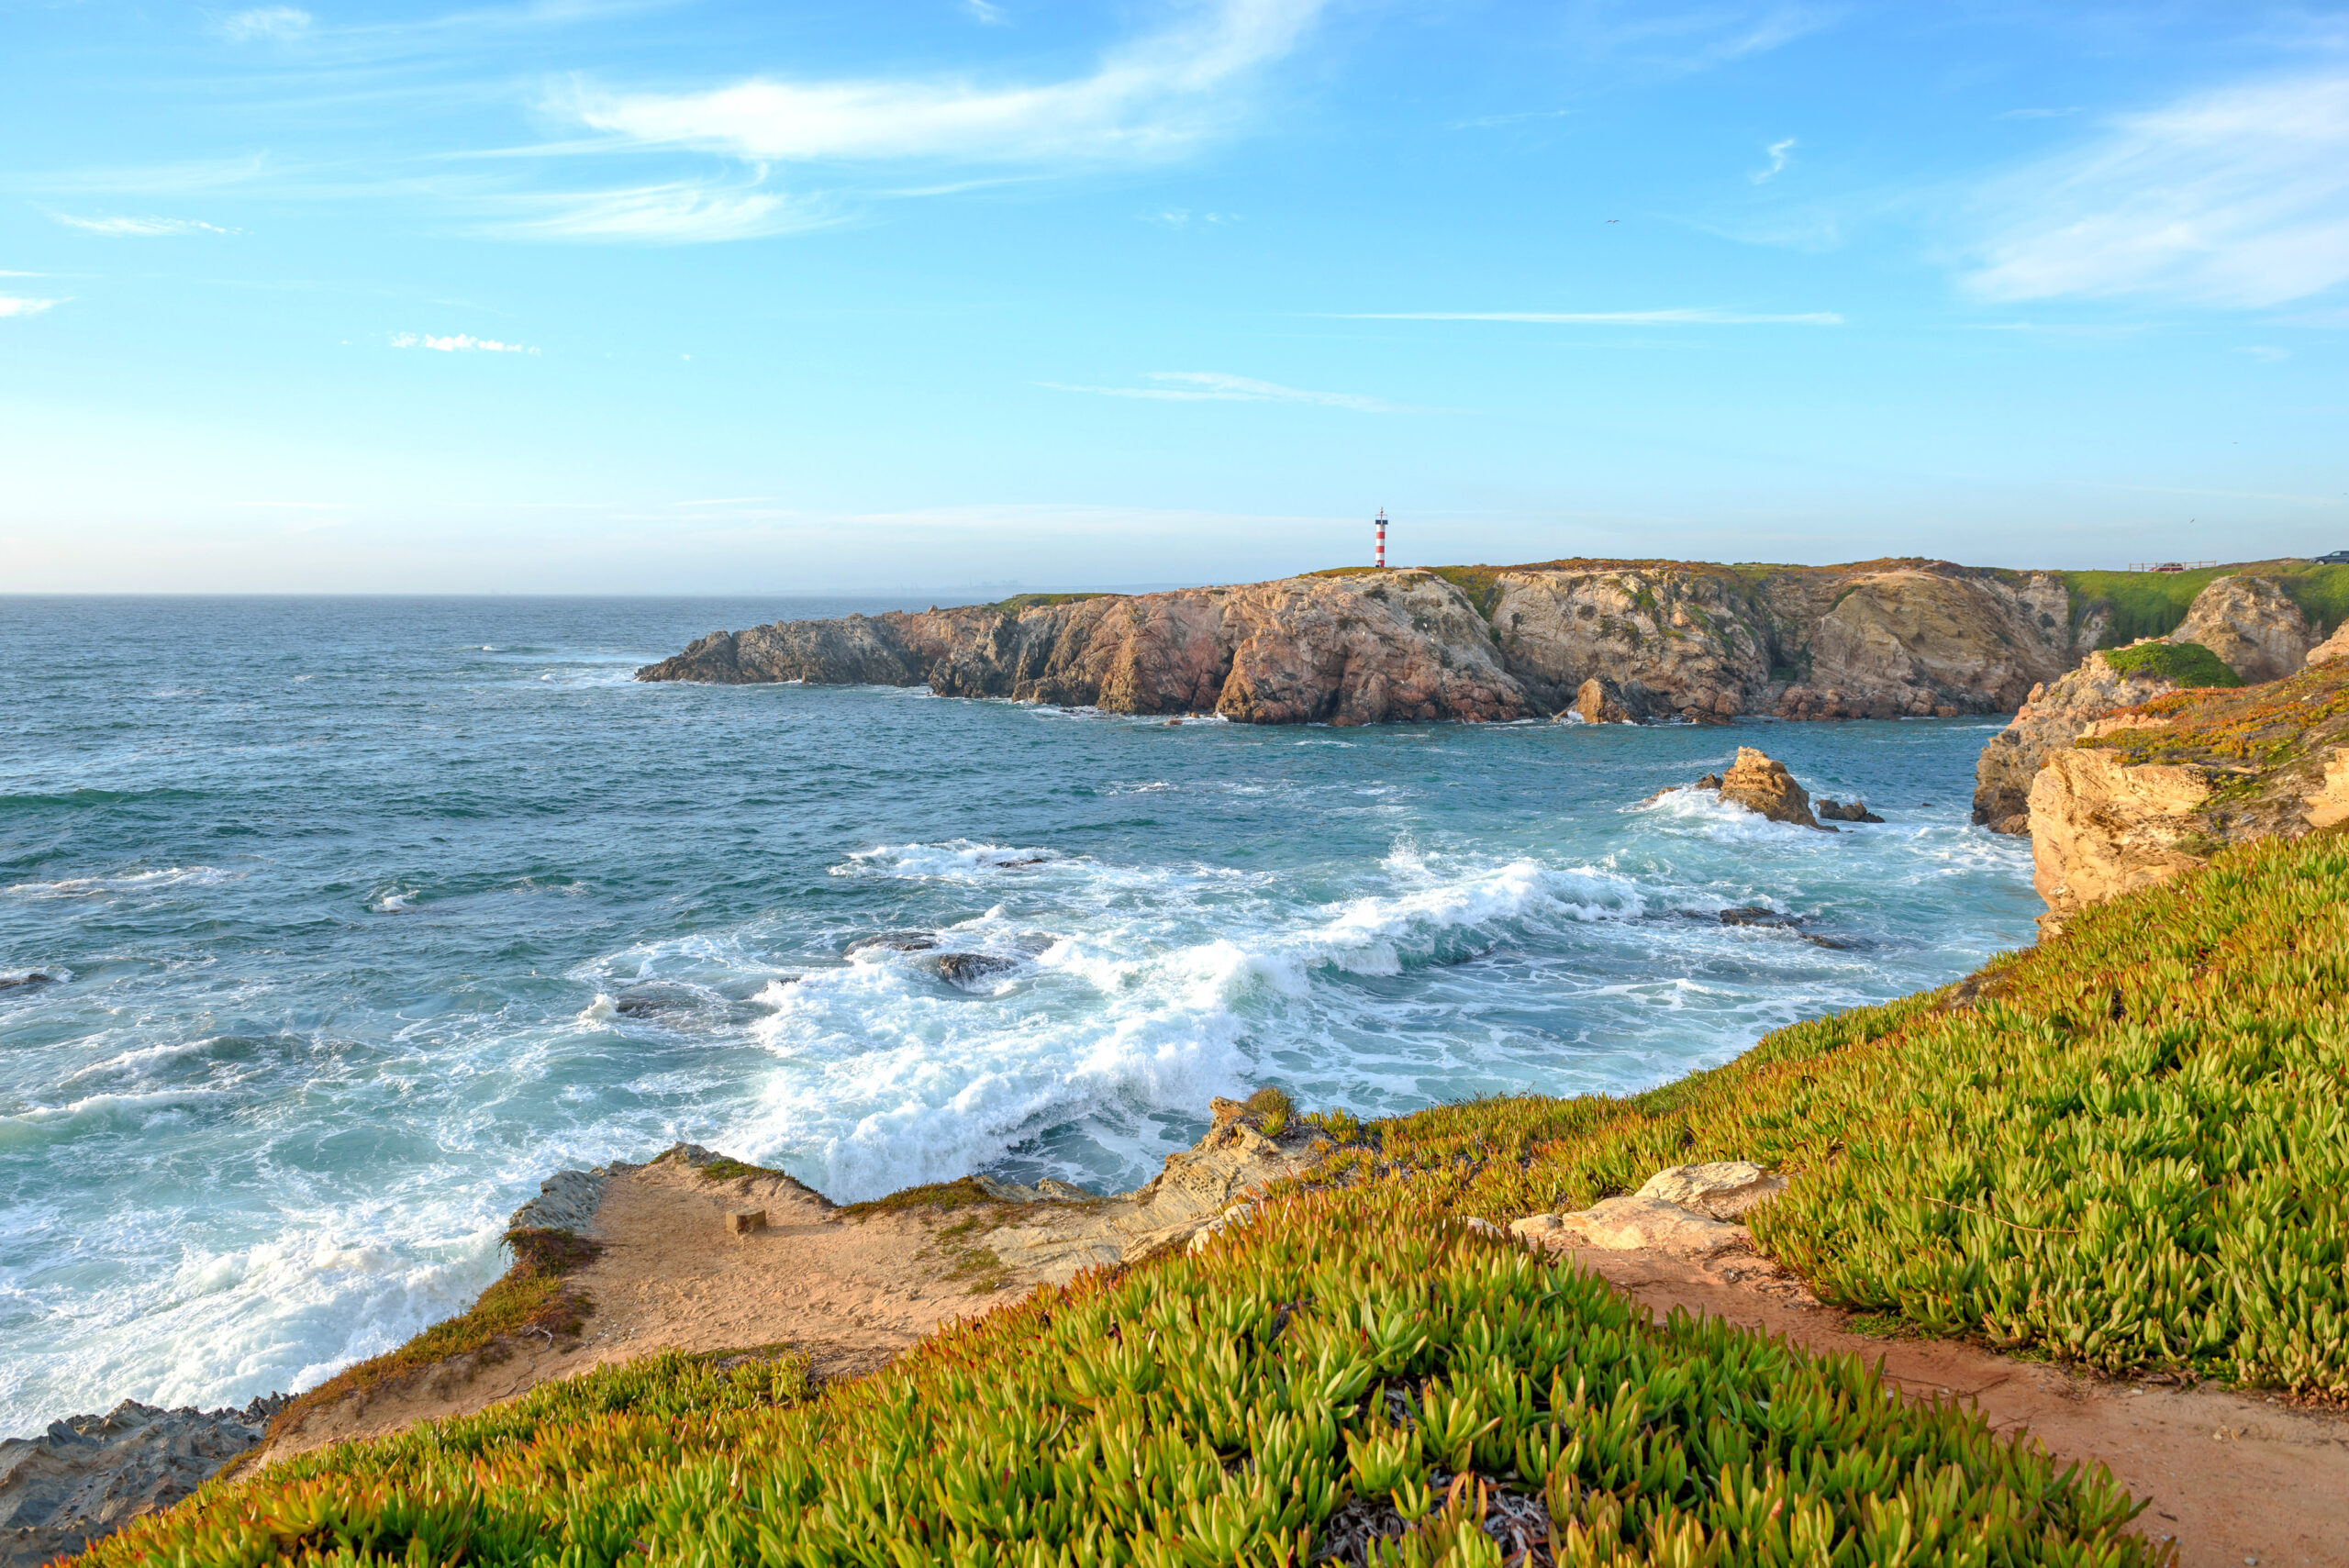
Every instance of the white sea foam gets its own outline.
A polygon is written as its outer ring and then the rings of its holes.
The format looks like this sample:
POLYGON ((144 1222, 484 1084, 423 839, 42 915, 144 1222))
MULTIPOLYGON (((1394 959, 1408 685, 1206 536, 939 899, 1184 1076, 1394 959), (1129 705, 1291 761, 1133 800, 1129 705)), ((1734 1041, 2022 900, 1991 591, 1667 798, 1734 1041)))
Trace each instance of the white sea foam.
POLYGON ((28 897, 80 897, 154 891, 166 888, 211 885, 238 879, 242 874, 207 866, 197 865, 119 873, 115 875, 70 878, 50 883, 25 883, 14 884, 0 891, 28 897))

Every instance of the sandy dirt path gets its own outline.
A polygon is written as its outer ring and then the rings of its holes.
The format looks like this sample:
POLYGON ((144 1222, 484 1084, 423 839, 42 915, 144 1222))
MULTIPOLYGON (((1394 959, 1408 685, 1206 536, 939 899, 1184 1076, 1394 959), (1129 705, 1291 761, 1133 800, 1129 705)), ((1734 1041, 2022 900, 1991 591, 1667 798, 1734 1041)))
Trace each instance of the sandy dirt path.
POLYGON ((1778 1335, 1817 1350, 1860 1353, 1909 1396, 1970 1401, 2001 1432, 2027 1430, 2058 1460, 2101 1462, 2136 1497, 2151 1500, 2137 1524, 2142 1534, 2176 1540, 2182 1568, 2349 1567, 2349 1418, 2216 1387, 2188 1389, 2081 1379, 2051 1367, 1945 1340, 1871 1338, 1850 1330, 1847 1314, 1818 1304, 1769 1264, 1746 1253, 1704 1264, 1657 1251, 1585 1250, 1569 1254, 1660 1318, 1676 1307, 1778 1335))

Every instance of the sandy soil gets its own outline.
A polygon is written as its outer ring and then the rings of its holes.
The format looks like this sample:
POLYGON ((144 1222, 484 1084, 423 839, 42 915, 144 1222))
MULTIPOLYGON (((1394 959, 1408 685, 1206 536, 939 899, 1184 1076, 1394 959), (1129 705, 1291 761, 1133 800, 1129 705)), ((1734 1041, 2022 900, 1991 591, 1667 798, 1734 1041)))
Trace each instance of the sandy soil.
MULTIPOLYGON (((954 1273, 960 1243, 937 1232, 960 1216, 900 1212, 852 1221, 788 1178, 707 1182, 688 1164, 663 1162, 615 1173, 587 1233, 606 1250, 574 1278, 595 1306, 576 1345, 502 1347, 417 1373, 272 1433, 263 1460, 481 1408, 541 1383, 662 1349, 729 1350, 786 1343, 811 1355, 819 1379, 868 1373, 947 1320, 986 1311, 1066 1269, 1119 1226, 1160 1234, 1173 1215, 1194 1226, 1258 1166, 1224 1170, 1197 1150, 1169 1163, 1197 1192, 1168 1180, 1141 1206, 1029 1209, 996 1250, 1023 1263, 994 1276, 1008 1286, 980 1295, 954 1273), (762 1207, 771 1226, 744 1237, 728 1234, 728 1212, 762 1207), (1063 1229, 1075 1245, 1054 1250, 1039 1240, 1063 1229)), ((1769 1262, 1741 1250, 1701 1262, 1656 1251, 1582 1251, 1571 1255, 1659 1316, 1677 1307, 1783 1335, 1815 1349, 1861 1352, 1909 1396, 1972 1401, 1998 1430, 2028 1430, 2055 1457, 2106 1463, 2135 1496, 2152 1499, 2139 1529, 2177 1541, 2183 1568, 2307 1565, 2349 1568, 2349 1418, 2296 1409, 2257 1396, 2089 1381, 1957 1343, 1864 1337, 1769 1262)))
POLYGON ((2183 1568, 2349 1564, 2349 1418, 2288 1407, 2267 1398, 2209 1387, 2189 1390, 2084 1380, 2050 1367, 1944 1340, 1872 1338, 1850 1331, 1846 1314, 1820 1305, 1774 1265, 1747 1252, 1703 1263, 1652 1251, 1580 1251, 1571 1255, 1659 1317, 1676 1307, 1779 1335, 1817 1350, 1860 1352, 1909 1396, 1969 1400, 1998 1431, 2027 1430, 2056 1458, 2105 1463, 2135 1497, 2151 1499, 2137 1526, 2148 1537, 2175 1539, 2183 1568))
POLYGON ((970 1282, 953 1277, 953 1247, 941 1246, 933 1231, 955 1217, 886 1214, 852 1221, 788 1178, 707 1181, 688 1164, 662 1162, 616 1173, 585 1234, 605 1251, 571 1278, 593 1304, 584 1331, 575 1345, 501 1345, 391 1381, 272 1433, 259 1462, 348 1440, 384 1435, 416 1421, 472 1413, 545 1382, 662 1350, 730 1350, 786 1343, 810 1356, 818 1380, 873 1371, 935 1328, 1020 1297, 1033 1280, 974 1296, 970 1282), (727 1232, 726 1215, 742 1208, 764 1208, 769 1228, 740 1237, 727 1232))

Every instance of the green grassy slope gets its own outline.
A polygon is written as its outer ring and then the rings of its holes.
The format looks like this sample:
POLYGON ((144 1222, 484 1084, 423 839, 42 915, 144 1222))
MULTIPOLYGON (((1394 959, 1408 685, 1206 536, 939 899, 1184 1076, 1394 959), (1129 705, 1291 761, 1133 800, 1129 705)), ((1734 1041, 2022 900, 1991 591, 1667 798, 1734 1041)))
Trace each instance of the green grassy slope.
POLYGON ((2105 1472, 2065 1469, 1954 1405, 1905 1406, 1855 1357, 1820 1358, 1714 1321, 1648 1326, 1596 1277, 1465 1230, 1397 1188, 1301 1198, 1208 1251, 1088 1280, 932 1340, 886 1372, 805 1398, 791 1370, 718 1373, 707 1361, 672 1356, 538 1390, 510 1408, 299 1458, 133 1525, 83 1559, 96 1564, 401 1563, 603 1564, 1138 1565, 1304 1564, 1320 1540, 1374 1508, 1393 1510, 1412 1530, 1378 1561, 1502 1568, 1502 1551, 1477 1524, 1496 1498, 1548 1512, 1537 1541, 1561 1564, 2143 1564, 2167 1552, 2121 1530, 2136 1508, 2105 1472))

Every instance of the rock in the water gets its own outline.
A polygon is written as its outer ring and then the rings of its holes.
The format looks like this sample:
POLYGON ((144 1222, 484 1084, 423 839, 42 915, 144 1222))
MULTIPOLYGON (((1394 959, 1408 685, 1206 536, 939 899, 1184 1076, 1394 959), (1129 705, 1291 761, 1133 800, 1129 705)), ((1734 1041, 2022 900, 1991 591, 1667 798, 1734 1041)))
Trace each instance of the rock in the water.
POLYGON ((941 978, 963 990, 991 989, 997 980, 1019 967, 1018 961, 992 954, 954 952, 940 954, 932 962, 941 978))
POLYGON ((1611 678, 1594 676, 1583 682, 1572 705, 1557 717, 1562 719, 1571 717, 1586 724, 1637 723, 1650 716, 1650 702, 1644 691, 1635 685, 1628 689, 1611 678))
POLYGON ((875 933, 852 940, 844 951, 849 956, 873 948, 911 952, 934 950, 938 944, 935 935, 927 931, 894 930, 875 933))
POLYGON ((1821 819, 1864 823, 1882 823, 1885 819, 1868 810, 1864 800, 1856 799, 1847 804, 1823 798, 1814 804, 1814 814, 1821 819))
POLYGON ((43 973, 35 972, 17 976, 0 976, 0 992, 14 989, 36 989, 54 983, 54 977, 43 973))
POLYGON ((2230 576, 2215 579, 2195 597, 2184 623, 2165 639, 2176 643, 2197 642, 2215 654, 2248 684, 2273 682, 2301 669, 2314 641, 2303 613, 2271 579, 2255 576, 2230 576))
POLYGON ((271 1395, 239 1408, 165 1410, 127 1400, 105 1416, 80 1416, 53 1422, 38 1437, 0 1441, 0 1568, 31 1568, 79 1551, 132 1518, 179 1501, 227 1462, 258 1444, 270 1419, 288 1402, 286 1395, 271 1395))
POLYGON ((1702 790, 1719 791, 1722 785, 1721 774, 1709 773, 1701 777, 1693 787, 1702 790))
POLYGON ((1784 1191, 1788 1180, 1748 1161, 1731 1161, 1675 1166, 1655 1173, 1634 1195, 1673 1204, 1715 1220, 1732 1221, 1784 1191))
POLYGON ((1798 924, 1800 917, 1772 909, 1765 906, 1749 906, 1726 908, 1718 913, 1719 921, 1726 926, 1790 928, 1798 924))
POLYGON ((1808 793, 1796 784, 1784 764, 1750 747, 1739 747, 1733 767, 1721 779, 1720 798, 1743 806, 1772 820, 1794 824, 1827 831, 1809 810, 1808 793))
POLYGON ((2179 689, 2176 681, 2150 673, 2121 673, 2114 670, 2102 652, 2094 652, 2072 672, 2049 685, 2035 688, 2009 724, 1987 745, 1977 761, 1972 819, 1999 833, 2021 835, 2030 832, 2029 799, 2033 781, 2051 756, 2068 750, 2090 726, 2123 709, 2179 689))

